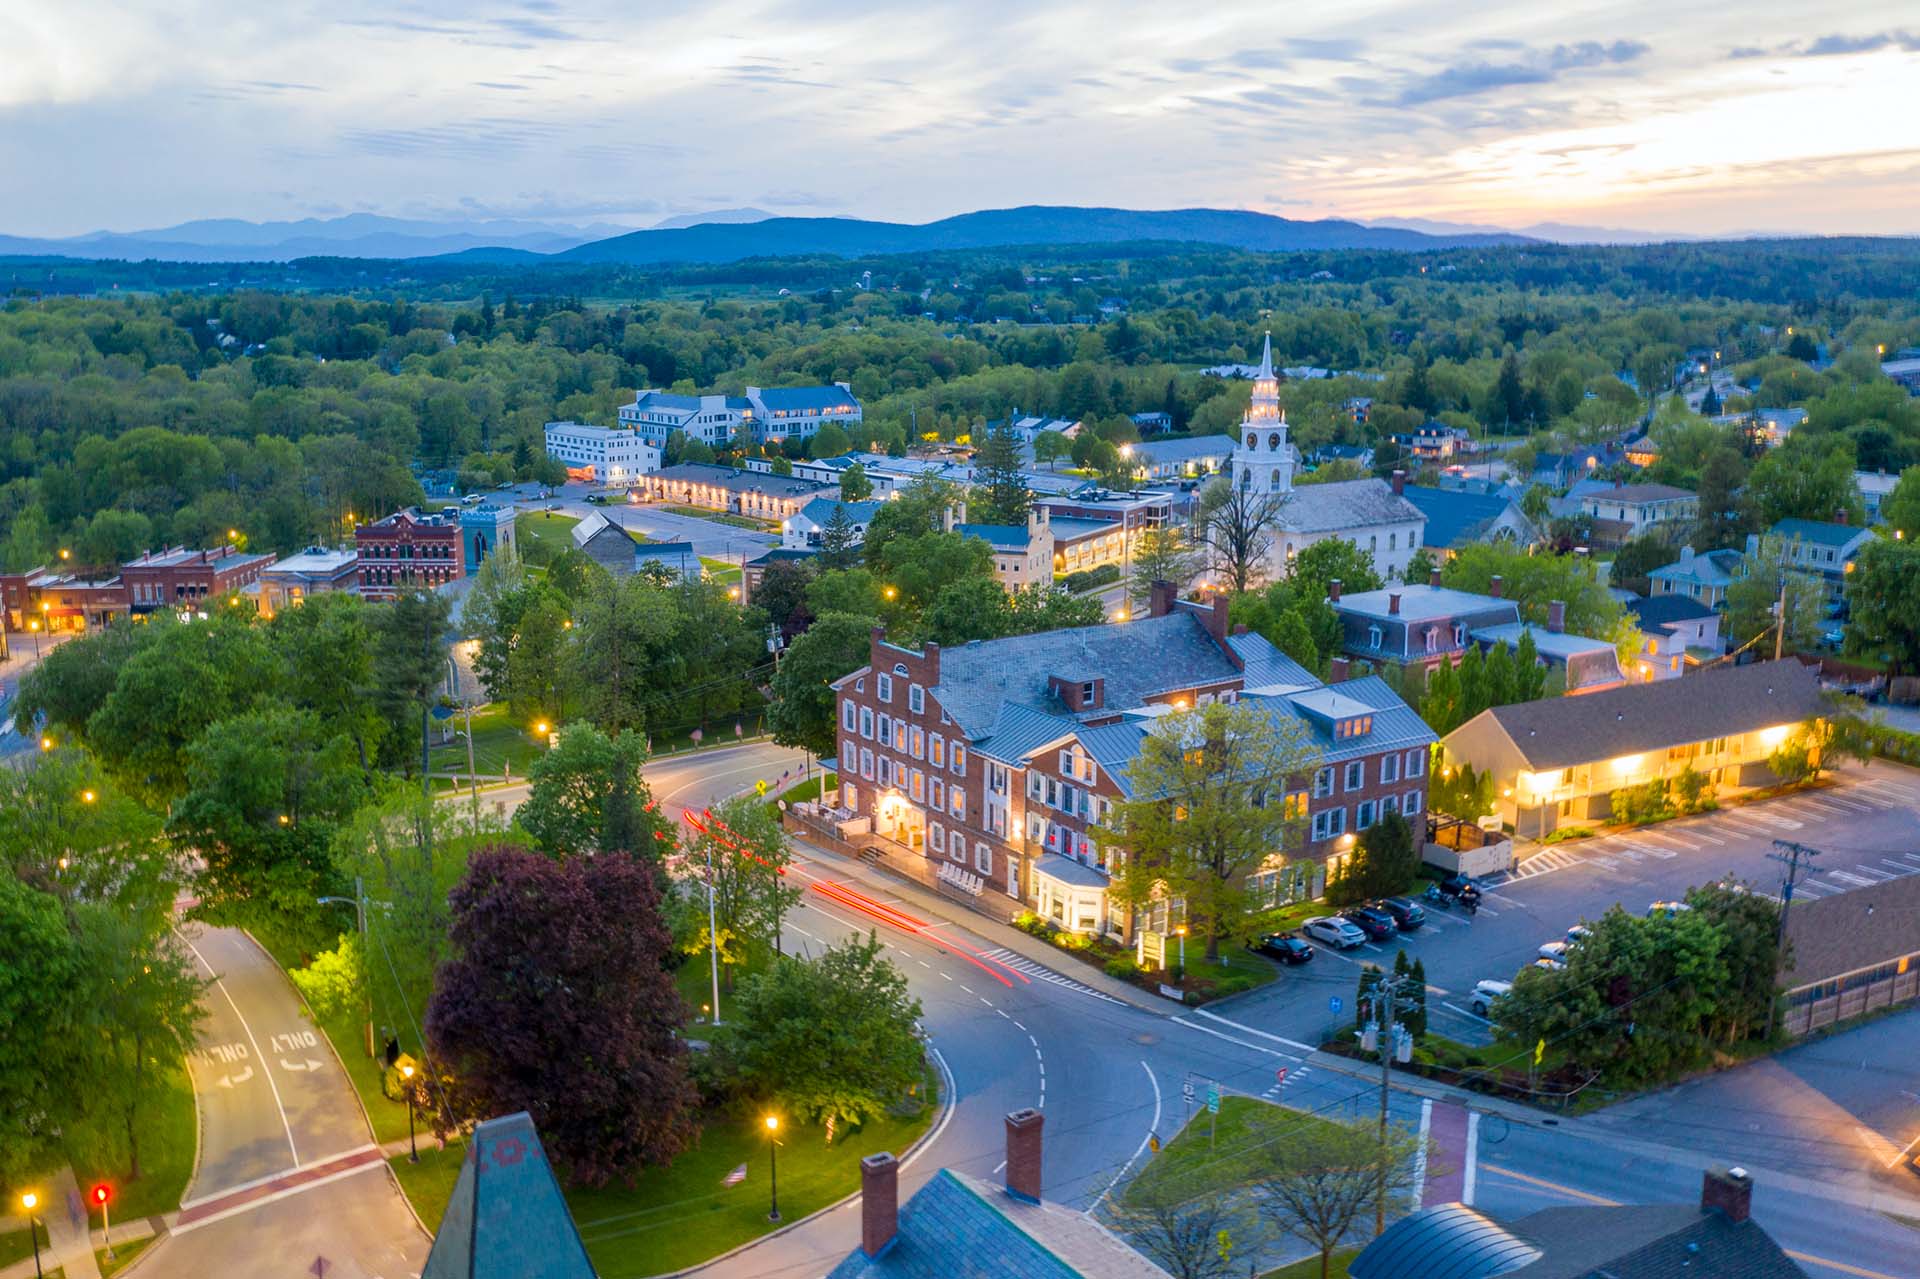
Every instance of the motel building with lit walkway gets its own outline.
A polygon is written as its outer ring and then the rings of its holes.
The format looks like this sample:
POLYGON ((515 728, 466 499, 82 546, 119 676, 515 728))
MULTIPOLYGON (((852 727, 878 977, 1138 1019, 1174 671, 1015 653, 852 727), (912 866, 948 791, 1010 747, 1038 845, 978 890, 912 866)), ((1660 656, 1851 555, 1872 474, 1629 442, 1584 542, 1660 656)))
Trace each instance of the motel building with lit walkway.
POLYGON ((1609 822, 1616 790, 1678 776, 1691 766, 1721 796, 1778 783, 1768 758, 1806 723, 1828 713, 1815 669, 1790 660, 1711 670, 1672 681, 1629 685, 1576 697, 1556 697, 1490 708, 1443 738, 1443 770, 1469 765, 1479 774, 1492 774, 1498 816, 1523 838, 1541 839, 1559 828, 1609 822))

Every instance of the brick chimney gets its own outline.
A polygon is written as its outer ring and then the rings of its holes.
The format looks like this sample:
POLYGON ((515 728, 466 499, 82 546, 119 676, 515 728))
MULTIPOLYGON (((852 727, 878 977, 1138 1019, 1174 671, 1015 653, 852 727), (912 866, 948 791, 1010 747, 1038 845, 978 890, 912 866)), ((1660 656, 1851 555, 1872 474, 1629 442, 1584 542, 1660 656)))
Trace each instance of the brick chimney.
POLYGON ((1495 598, 1503 598, 1504 578, 1500 575, 1493 575, 1490 582, 1490 595, 1495 598))
POLYGON ((1843 526, 1849 525, 1849 510, 1845 507, 1837 507, 1835 513, 1834 522, 1843 526))
POLYGON ((1177 597, 1177 589, 1173 583, 1165 580, 1155 580, 1150 584, 1148 617, 1161 617, 1170 614, 1177 597))
POLYGON ((1564 630, 1565 620, 1565 605, 1563 601, 1550 601, 1549 606, 1547 627, 1550 632, 1559 633, 1564 630))
POLYGON ((1430 571, 1428 585, 1432 588, 1439 588, 1441 585, 1441 571, 1439 567, 1435 565, 1430 571))
POLYGON ((1328 598, 1330 602, 1337 602, 1341 599, 1342 581, 1336 578, 1328 581, 1328 598))
POLYGON ((1731 1222, 1745 1222, 1750 1217, 1750 1203, 1753 1184, 1752 1179, 1745 1169, 1736 1166, 1724 1169, 1710 1168, 1703 1175, 1701 1198, 1701 1211, 1717 1209, 1725 1214, 1731 1222))
POLYGON ((1350 671, 1350 660, 1342 655, 1330 659, 1330 666, 1328 683, 1337 683, 1346 681, 1349 677, 1350 671))
POLYGON ((1403 469, 1395 469, 1392 473, 1392 491, 1397 496, 1403 496, 1407 472, 1403 469))
POLYGON ((1389 606, 1388 611, 1389 615, 1399 615, 1400 611, 1401 598, 1401 594, 1397 592, 1393 592, 1388 595, 1389 606))
POLYGON ((920 676, 928 686, 937 685, 940 681, 940 670, 941 650, 938 642, 928 641, 921 646, 925 665, 920 676))
POLYGON ((869 1258, 878 1257, 890 1244, 896 1235, 898 1212, 898 1162, 891 1153, 880 1152, 861 1160, 862 1187, 861 1192, 861 1250, 869 1258))
POLYGON ((1216 640, 1224 647, 1230 628, 1229 610, 1230 602, 1226 593, 1214 593, 1211 602, 1211 608, 1205 619, 1206 627, 1216 640))
POLYGON ((1038 1204, 1041 1196, 1043 1114, 1030 1107, 1008 1113, 1005 1118, 1006 1150, 1005 1188, 1012 1197, 1038 1204))

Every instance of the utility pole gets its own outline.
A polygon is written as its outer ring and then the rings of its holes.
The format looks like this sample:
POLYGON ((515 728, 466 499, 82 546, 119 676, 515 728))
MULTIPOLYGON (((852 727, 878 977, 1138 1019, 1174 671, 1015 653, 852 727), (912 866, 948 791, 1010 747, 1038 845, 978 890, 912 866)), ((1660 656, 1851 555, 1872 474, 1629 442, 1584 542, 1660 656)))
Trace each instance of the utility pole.
MULTIPOLYGON (((1787 866, 1783 882, 1782 901, 1776 932, 1776 964, 1779 950, 1784 944, 1786 929, 1793 893, 1803 868, 1803 859, 1810 865, 1812 859, 1820 855, 1820 850, 1795 842, 1775 839, 1772 843, 1775 849, 1782 850, 1767 854, 1768 858, 1787 866)), ((1766 1025, 1766 1036, 1770 1039, 1774 1026, 1776 1000, 1770 997, 1766 1025)))
POLYGON ((1395 1017, 1395 1003, 1402 982, 1411 980, 1407 977, 1390 977, 1383 973, 1371 992, 1374 1002, 1377 1047, 1379 1051, 1381 1071, 1379 1101, 1378 1133, 1380 1146, 1375 1231, 1376 1236, 1384 1232, 1387 1171, 1386 1153, 1391 1064, 1398 1040, 1395 1017))
POLYGON ((1784 630, 1786 619, 1786 599, 1787 577, 1783 571, 1780 578, 1780 589, 1777 603, 1776 638, 1774 660, 1778 661, 1782 659, 1784 642, 1784 630))

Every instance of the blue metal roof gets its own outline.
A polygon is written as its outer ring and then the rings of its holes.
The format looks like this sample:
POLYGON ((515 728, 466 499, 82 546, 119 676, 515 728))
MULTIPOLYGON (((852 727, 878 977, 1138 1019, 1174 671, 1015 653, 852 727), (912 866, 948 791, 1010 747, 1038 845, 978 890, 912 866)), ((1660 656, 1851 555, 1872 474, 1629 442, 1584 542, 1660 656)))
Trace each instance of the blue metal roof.
POLYGON ((1871 530, 1851 525, 1794 518, 1780 520, 1769 530, 1771 534, 1789 541, 1798 540, 1809 544, 1837 548, 1843 548, 1863 535, 1872 536, 1871 530))
POLYGON ((843 409, 859 409, 859 402, 852 392, 836 385, 821 385, 812 387, 770 388, 759 390, 757 397, 767 410, 777 412, 822 412, 843 409))
POLYGON ((1408 485, 1402 495, 1426 515, 1425 545, 1449 550, 1466 542, 1477 540, 1477 535, 1508 508, 1511 503, 1502 497, 1408 485))
POLYGON ((1352 1279, 1489 1279, 1529 1266, 1544 1255, 1541 1250, 1477 1211, 1456 1202, 1429 1207, 1394 1222, 1348 1264, 1352 1279))
POLYGON ((872 1259, 857 1249, 829 1272, 829 1279, 950 1279, 989 1274, 1007 1279, 1080 1279, 1078 1272, 1014 1224, 1004 1213, 961 1182, 950 1170, 942 1168, 899 1210, 897 1232, 891 1243, 872 1259))

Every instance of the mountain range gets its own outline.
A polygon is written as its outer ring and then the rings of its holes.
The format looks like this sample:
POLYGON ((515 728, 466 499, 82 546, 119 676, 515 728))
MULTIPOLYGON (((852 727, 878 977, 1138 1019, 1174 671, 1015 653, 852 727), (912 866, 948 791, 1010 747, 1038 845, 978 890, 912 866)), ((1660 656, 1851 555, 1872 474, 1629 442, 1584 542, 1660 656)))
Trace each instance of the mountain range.
POLYGON ((1199 208, 1155 211, 1069 206, 1025 206, 977 211, 919 224, 840 217, 780 217, 752 207, 673 215, 643 230, 601 222, 584 224, 523 220, 417 220, 369 214, 258 223, 236 219, 197 220, 159 229, 49 238, 0 236, 0 255, 203 262, 284 261, 313 256, 407 260, 435 258, 532 265, 544 261, 635 264, 716 263, 748 258, 811 255, 861 256, 1017 246, 1169 241, 1264 251, 1344 250, 1412 251, 1533 242, 1631 244, 1704 237, 1546 222, 1517 229, 1407 217, 1359 221, 1290 219, 1252 211, 1199 208))

